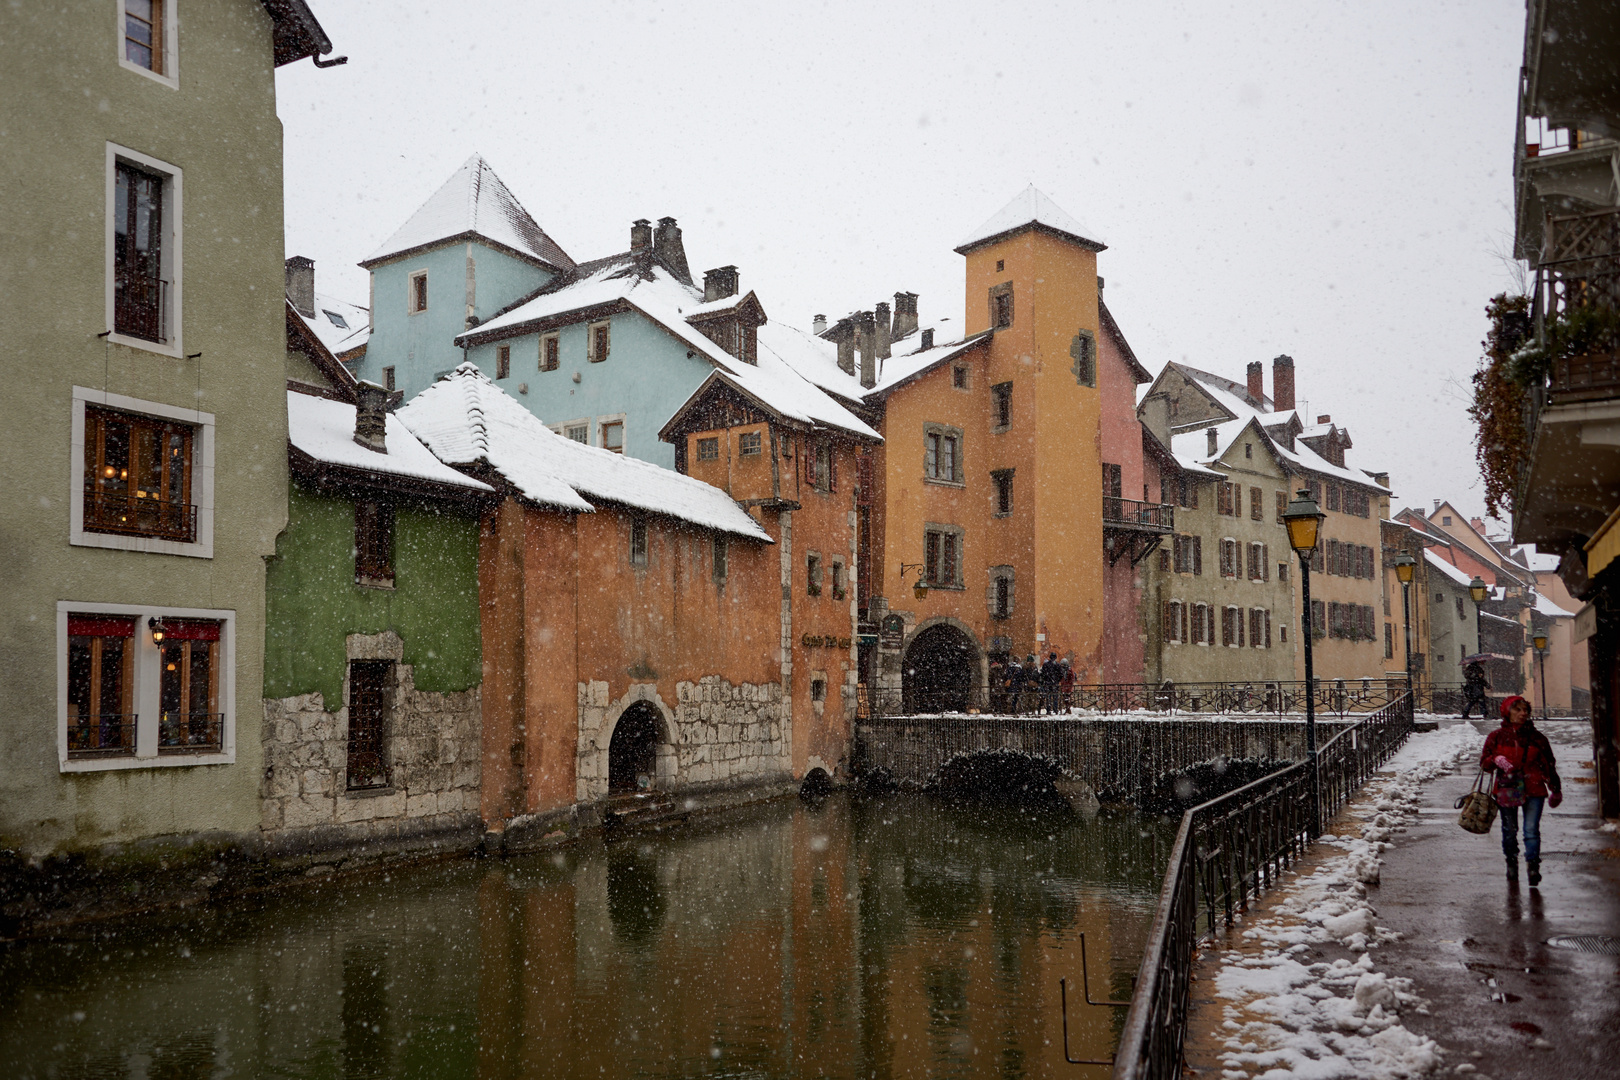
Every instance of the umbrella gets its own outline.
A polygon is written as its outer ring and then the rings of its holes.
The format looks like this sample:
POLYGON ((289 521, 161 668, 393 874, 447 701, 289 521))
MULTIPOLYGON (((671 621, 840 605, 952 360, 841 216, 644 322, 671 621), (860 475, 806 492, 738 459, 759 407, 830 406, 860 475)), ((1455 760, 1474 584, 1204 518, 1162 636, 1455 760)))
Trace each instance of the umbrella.
POLYGON ((1459 666, 1465 666, 1472 663, 1485 663, 1493 660, 1512 661, 1514 657, 1491 653, 1478 653, 1465 657, 1459 661, 1459 666))

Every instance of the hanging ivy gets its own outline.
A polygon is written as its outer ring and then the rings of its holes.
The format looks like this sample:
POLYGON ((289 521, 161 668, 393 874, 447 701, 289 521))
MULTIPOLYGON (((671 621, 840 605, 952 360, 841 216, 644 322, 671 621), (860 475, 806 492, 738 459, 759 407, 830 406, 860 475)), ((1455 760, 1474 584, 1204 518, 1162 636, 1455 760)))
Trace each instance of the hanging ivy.
POLYGON ((1476 456, 1485 486, 1484 496, 1487 515, 1499 518, 1511 517, 1515 486, 1530 449, 1530 434, 1525 427, 1525 404, 1528 392, 1526 374, 1514 365, 1514 354, 1529 336, 1529 297, 1501 294, 1493 298, 1486 307, 1489 328, 1479 369, 1472 375, 1473 402, 1468 411, 1476 424, 1476 456))

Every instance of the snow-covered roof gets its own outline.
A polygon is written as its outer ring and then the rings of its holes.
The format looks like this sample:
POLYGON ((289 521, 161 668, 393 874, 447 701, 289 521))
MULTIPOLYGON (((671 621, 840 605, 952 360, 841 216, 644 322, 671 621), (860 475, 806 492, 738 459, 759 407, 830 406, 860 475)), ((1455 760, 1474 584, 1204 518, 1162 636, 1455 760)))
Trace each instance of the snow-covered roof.
POLYGON ((723 491, 699 480, 558 435, 492 381, 470 362, 461 365, 414 398, 396 414, 443 462, 462 465, 487 463, 531 501, 544 506, 586 512, 594 510, 592 500, 609 502, 672 517, 702 527, 769 542, 769 534, 723 491))
POLYGON ((1558 570, 1562 560, 1559 555, 1542 553, 1528 548, 1521 548, 1517 553, 1526 567, 1533 572, 1552 572, 1558 570))
MULTIPOLYGON (((964 340, 942 344, 908 353, 892 355, 889 359, 881 363, 881 370, 873 388, 864 392, 868 395, 878 396, 939 364, 955 358, 989 342, 992 331, 986 330, 964 340)), ((908 336, 907 341, 914 340, 908 336)))
POLYGON ((837 345, 807 331, 774 320, 757 329, 759 352, 762 362, 767 354, 818 387, 845 400, 860 401, 867 392, 856 375, 845 373, 837 364, 837 345))
POLYGON ((391 236, 360 265, 366 267, 380 260, 471 233, 560 270, 572 269, 574 262, 538 225, 480 155, 475 153, 391 236))
POLYGON ((297 312, 305 324, 335 357, 367 344, 370 333, 369 309, 323 294, 315 293, 315 311, 313 317, 297 312))
POLYGON ((1451 563, 1431 550, 1426 548, 1423 553, 1426 561, 1430 566, 1440 570, 1445 577, 1465 589, 1469 587, 1472 579, 1451 563))
POLYGON ((378 453, 355 443, 356 407, 351 404, 291 391, 287 391, 288 435, 290 444, 318 462, 408 478, 425 480, 482 492, 493 491, 487 484, 459 472, 438 460, 410 431, 397 415, 386 415, 385 453, 378 453))
POLYGON ((1534 608, 1536 612, 1544 616, 1554 618, 1573 618, 1575 613, 1567 610, 1557 604, 1549 597, 1539 592, 1536 596, 1534 608))
POLYGON ((693 307, 685 309, 684 314, 689 320, 731 311, 737 308, 747 300, 753 299, 755 303, 759 302, 754 292, 750 291, 700 303, 693 307))
POLYGON ((578 273, 562 278, 525 300, 456 337, 456 342, 481 341, 499 336, 498 331, 522 332, 522 328, 554 317, 623 301, 649 312, 656 311, 669 315, 667 328, 698 346, 705 355, 722 351, 716 344, 686 323, 686 314, 702 304, 702 291, 679 280, 660 263, 636 257, 633 253, 624 253, 580 267, 578 273))
POLYGON ((954 249, 963 255, 969 250, 1030 225, 1042 226, 1073 239, 1094 250, 1103 250, 1107 246, 1096 231, 1086 227, 1031 184, 971 233, 954 249))

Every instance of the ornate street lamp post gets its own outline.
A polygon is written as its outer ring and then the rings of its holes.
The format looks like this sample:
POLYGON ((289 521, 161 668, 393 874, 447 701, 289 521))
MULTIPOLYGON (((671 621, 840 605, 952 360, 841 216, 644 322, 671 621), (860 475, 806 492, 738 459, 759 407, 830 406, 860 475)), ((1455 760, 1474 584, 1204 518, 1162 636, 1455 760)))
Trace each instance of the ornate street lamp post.
POLYGON ((1326 516, 1307 490, 1300 490, 1283 515, 1291 547, 1300 558, 1302 594, 1302 628, 1304 644, 1306 718, 1306 747, 1310 786, 1309 826, 1313 839, 1321 833, 1318 765, 1315 728, 1312 605, 1309 586, 1310 560, 1318 544, 1321 523, 1326 516))
POLYGON ((1489 588, 1480 576, 1476 575, 1472 580, 1469 587, 1471 597, 1476 606, 1476 652, 1481 653, 1485 652, 1482 627, 1482 605, 1489 594, 1489 588))
POLYGON ((1416 688, 1413 680, 1412 659, 1412 646, 1413 642, 1409 593, 1417 561, 1404 549, 1397 554, 1394 563, 1397 577, 1402 587, 1403 601, 1403 614, 1406 674, 1409 694, 1414 695, 1413 699, 1414 709, 1416 688))
POLYGON ((1545 661, 1548 650, 1548 635, 1544 629, 1534 634, 1532 640, 1538 659, 1540 691, 1543 719, 1547 717, 1548 713, 1546 699, 1545 670, 1545 661))

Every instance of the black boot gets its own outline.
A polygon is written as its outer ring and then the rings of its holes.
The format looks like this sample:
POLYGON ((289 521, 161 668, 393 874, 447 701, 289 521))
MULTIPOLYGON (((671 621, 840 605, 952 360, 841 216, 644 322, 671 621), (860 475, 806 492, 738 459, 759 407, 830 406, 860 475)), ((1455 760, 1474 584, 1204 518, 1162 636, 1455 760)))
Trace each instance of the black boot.
POLYGON ((1527 859, 1528 883, 1530 887, 1538 887, 1541 881, 1540 864, 1540 859, 1527 859))
POLYGON ((1506 856, 1506 876, 1508 881, 1517 885, 1518 877, 1518 861, 1516 856, 1506 856))

